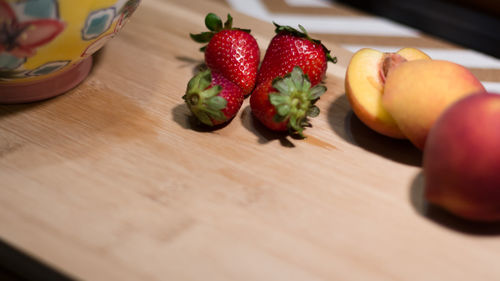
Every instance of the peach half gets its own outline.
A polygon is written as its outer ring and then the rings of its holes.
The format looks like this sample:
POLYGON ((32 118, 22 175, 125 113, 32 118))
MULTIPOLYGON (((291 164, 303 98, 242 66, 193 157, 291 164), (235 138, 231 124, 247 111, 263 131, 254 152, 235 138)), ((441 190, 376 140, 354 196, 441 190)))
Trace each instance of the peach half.
POLYGON ((412 48, 404 48, 394 53, 386 53, 376 50, 368 48, 363 48, 355 53, 351 59, 346 72, 345 83, 345 89, 347 98, 353 111, 360 120, 367 126, 381 134, 395 138, 406 138, 391 115, 386 111, 382 104, 382 96, 384 92, 386 79, 391 72, 404 62, 424 59, 429 61, 430 57, 418 49, 412 48))
POLYGON ((447 107, 458 100, 468 95, 480 92, 485 90, 481 83, 467 68, 452 62, 441 60, 417 60, 406 62, 393 69, 387 77, 382 98, 382 105, 392 117, 400 130, 416 147, 423 149, 430 129, 436 120, 447 107))

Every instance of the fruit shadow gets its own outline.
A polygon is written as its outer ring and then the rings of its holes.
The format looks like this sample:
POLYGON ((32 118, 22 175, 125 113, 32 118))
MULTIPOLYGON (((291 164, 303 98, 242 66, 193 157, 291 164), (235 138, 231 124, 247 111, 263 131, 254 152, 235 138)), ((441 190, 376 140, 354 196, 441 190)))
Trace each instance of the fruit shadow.
MULTIPOLYGON (((180 99, 181 102, 172 109, 173 120, 182 127, 182 128, 204 133, 213 132, 227 126, 232 120, 223 124, 215 126, 209 126, 202 123, 192 114, 186 104, 180 99)), ((203 60, 196 59, 191 57, 183 56, 176 56, 175 58, 179 61, 183 62, 180 68, 190 67, 193 76, 197 74, 202 70, 206 69, 206 65, 203 60)), ((187 86, 187 80, 186 83, 187 86)))
POLYGON ((189 67, 193 68, 192 69, 192 76, 194 76, 199 73, 199 72, 204 70, 208 68, 207 67, 203 60, 201 60, 185 56, 176 56, 175 58, 179 61, 183 62, 184 64, 180 66, 180 68, 189 67))
POLYGON ((265 144, 273 141, 278 140, 283 147, 293 148, 296 145, 289 139, 293 137, 287 132, 278 132, 272 131, 266 127, 251 113, 251 109, 249 105, 242 110, 240 118, 243 126, 249 131, 256 135, 258 139, 257 140, 259 144, 265 144))
POLYGON ((495 236, 500 235, 500 222, 496 223, 485 223, 466 220, 454 215, 443 209, 427 201, 424 196, 425 188, 425 176, 421 170, 415 177, 410 187, 409 194, 409 201, 417 213, 422 216, 439 225, 455 231, 470 235, 489 236, 495 236))
POLYGON ((361 122, 353 112, 344 93, 333 101, 328 110, 328 118, 331 128, 341 137, 348 142, 362 148, 367 151, 374 153, 388 159, 404 164, 414 166, 421 166, 422 160, 422 152, 418 149, 409 141, 396 139, 384 136, 372 130, 361 122))
POLYGON ((213 126, 209 126, 202 123, 191 113, 188 107, 185 103, 180 103, 173 108, 172 111, 173 120, 184 129, 187 129, 202 133, 208 133, 216 131, 225 127, 234 120, 229 120, 229 121, 219 125, 213 126))

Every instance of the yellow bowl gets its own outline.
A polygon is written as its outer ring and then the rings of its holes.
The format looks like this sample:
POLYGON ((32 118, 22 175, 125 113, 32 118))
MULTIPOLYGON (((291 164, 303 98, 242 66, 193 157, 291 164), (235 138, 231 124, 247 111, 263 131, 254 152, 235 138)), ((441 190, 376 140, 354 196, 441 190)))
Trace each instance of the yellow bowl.
POLYGON ((119 32, 139 5, 139 0, 0 0, 0 102, 5 103, 27 102, 45 99, 62 93, 74 87, 86 77, 91 67, 91 56, 119 32))

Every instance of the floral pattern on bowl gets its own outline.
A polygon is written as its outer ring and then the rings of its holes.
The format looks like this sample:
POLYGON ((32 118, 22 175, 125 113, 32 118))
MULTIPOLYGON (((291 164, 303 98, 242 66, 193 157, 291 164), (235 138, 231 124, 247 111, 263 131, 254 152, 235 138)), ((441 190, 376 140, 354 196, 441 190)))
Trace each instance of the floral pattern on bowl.
POLYGON ((13 0, 0 0, 0 83, 15 83, 35 80, 50 76, 69 68, 98 50, 119 32, 130 16, 140 4, 140 0, 25 0, 21 1, 13 0))

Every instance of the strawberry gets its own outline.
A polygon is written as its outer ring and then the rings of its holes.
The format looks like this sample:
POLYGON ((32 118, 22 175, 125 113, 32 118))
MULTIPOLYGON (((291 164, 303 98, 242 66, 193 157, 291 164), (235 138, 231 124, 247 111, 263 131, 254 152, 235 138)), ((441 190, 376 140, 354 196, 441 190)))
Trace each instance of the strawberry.
POLYGON ((205 60, 207 67, 213 71, 220 73, 243 90, 244 95, 248 95, 254 89, 260 58, 260 52, 257 42, 254 37, 250 34, 250 30, 235 28, 232 27, 232 17, 228 13, 227 20, 223 25, 220 17, 210 12, 205 19, 205 25, 210 31, 197 34, 189 34, 194 41, 201 43, 209 43, 200 50, 205 52, 205 60))
POLYGON ((219 125, 233 118, 237 113, 243 103, 244 97, 242 91, 238 86, 227 79, 221 74, 208 69, 197 74, 188 83, 186 94, 182 97, 191 111, 202 123, 211 126, 219 125))
POLYGON ((328 49, 318 40, 310 38, 305 29, 299 24, 300 31, 290 26, 280 26, 274 22, 276 35, 272 39, 268 47, 258 74, 257 84, 264 82, 266 80, 272 80, 278 77, 282 77, 291 71, 295 66, 299 66, 308 77, 313 86, 321 82, 326 72, 327 66, 327 61, 336 62, 336 57, 332 58, 328 49))
POLYGON ((314 105, 321 95, 326 91, 326 87, 319 85, 312 87, 307 75, 305 75, 300 67, 296 66, 293 70, 284 77, 279 77, 273 81, 269 80, 257 85, 250 98, 250 104, 252 112, 265 126, 274 131, 289 131, 303 137, 303 130, 305 126, 311 126, 306 117, 316 117, 319 113, 319 108, 314 105))
POLYGON ((310 125, 306 117, 316 117, 319 113, 319 108, 314 105, 321 95, 326 91, 326 87, 319 85, 326 73, 327 61, 336 62, 336 58, 332 58, 329 51, 319 40, 311 39, 303 27, 299 25, 300 31, 288 26, 281 26, 276 24, 276 34, 271 41, 265 55, 257 77, 257 84, 250 98, 250 104, 253 115, 271 130, 280 131, 288 130, 301 136, 305 126, 310 125))

